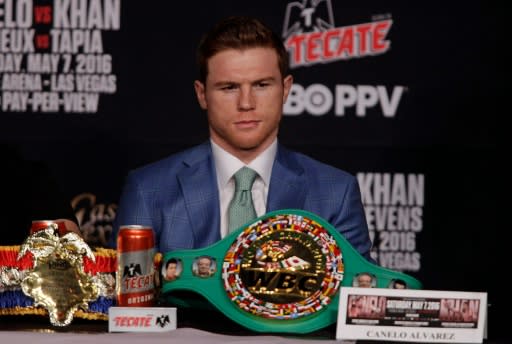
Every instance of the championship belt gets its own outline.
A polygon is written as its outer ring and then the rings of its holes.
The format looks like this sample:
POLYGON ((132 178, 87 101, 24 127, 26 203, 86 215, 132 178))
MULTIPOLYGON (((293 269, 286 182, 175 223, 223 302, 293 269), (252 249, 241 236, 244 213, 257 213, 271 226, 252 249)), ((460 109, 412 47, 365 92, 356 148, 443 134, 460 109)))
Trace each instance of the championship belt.
POLYGON ((162 298, 179 307, 196 306, 201 302, 184 296, 193 292, 200 295, 221 312, 234 321, 252 330, 261 332, 306 333, 321 329, 337 321, 340 286, 363 286, 384 288, 399 287, 418 289, 422 287, 420 282, 407 274, 383 268, 369 262, 329 223, 312 213, 294 209, 285 209, 268 213, 227 236, 222 240, 206 248, 190 250, 178 250, 165 253, 162 260, 162 298))
POLYGON ((61 236, 55 222, 46 227, 30 235, 21 246, 0 246, 0 315, 38 315, 49 316, 52 325, 59 326, 69 325, 74 317, 78 317, 92 320, 108 320, 108 307, 115 305, 116 250, 99 248, 92 250, 79 235, 71 232, 61 236))

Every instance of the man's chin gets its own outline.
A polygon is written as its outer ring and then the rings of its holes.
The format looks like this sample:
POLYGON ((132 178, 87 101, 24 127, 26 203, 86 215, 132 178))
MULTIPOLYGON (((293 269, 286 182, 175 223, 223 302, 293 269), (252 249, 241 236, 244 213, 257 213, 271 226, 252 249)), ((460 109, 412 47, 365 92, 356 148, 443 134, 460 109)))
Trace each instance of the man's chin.
POLYGON ((261 150, 264 146, 269 146, 266 143, 267 141, 260 138, 246 138, 239 140, 236 142, 236 146, 238 150, 249 152, 261 150))

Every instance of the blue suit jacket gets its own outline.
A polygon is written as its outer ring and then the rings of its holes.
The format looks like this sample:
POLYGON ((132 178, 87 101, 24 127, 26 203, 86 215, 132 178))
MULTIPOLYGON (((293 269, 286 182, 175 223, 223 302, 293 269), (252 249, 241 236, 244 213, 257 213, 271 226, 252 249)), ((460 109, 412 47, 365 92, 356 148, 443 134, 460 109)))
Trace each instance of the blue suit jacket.
MULTIPOLYGON (((220 240, 220 210, 215 168, 210 144, 207 142, 132 171, 128 174, 118 207, 111 244, 114 248, 119 226, 135 224, 151 226, 155 231, 158 250, 163 253, 177 249, 201 248, 212 244, 220 240)), ((371 245, 358 184, 355 177, 341 170, 322 163, 299 153, 291 151, 279 145, 272 171, 267 202, 267 211, 286 209, 300 209, 312 212, 329 222, 364 256, 369 260, 371 245)))

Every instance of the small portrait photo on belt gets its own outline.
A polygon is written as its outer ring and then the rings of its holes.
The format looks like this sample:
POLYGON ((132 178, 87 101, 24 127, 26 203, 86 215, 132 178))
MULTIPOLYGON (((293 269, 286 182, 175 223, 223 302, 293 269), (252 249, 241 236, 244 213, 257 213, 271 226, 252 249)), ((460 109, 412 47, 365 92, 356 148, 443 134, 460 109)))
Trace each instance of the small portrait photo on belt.
POLYGON ((361 272, 356 275, 353 280, 352 286, 355 287, 372 288, 376 287, 377 283, 376 277, 372 274, 368 272, 361 272))
POLYGON ((405 281, 401 279, 392 279, 389 285, 389 288, 396 289, 407 289, 407 285, 405 281))
POLYGON ((166 263, 162 265, 162 269, 161 272, 164 280, 167 281, 173 281, 177 279, 180 275, 182 271, 182 263, 180 259, 176 258, 171 258, 165 262, 166 263))
POLYGON ((192 271, 194 275, 199 277, 206 278, 212 276, 216 271, 216 260, 214 257, 208 256, 200 256, 196 258, 195 259, 193 263, 192 270, 192 271))

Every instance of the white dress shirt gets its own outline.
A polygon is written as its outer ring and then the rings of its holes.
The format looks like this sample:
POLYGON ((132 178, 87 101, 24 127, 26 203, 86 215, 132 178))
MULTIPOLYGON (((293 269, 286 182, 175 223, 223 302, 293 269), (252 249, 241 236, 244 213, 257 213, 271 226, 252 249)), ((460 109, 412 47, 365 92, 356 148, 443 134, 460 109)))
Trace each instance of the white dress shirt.
POLYGON ((255 180, 252 187, 252 197, 256 213, 258 217, 264 215, 266 211, 267 198, 272 168, 277 150, 277 138, 267 149, 247 165, 237 158, 232 155, 210 140, 212 149, 217 178, 220 202, 220 212, 221 216, 220 229, 221 238, 224 238, 228 231, 227 214, 229 204, 233 196, 235 189, 235 184, 233 176, 240 168, 246 166, 256 171, 258 175, 255 180))

